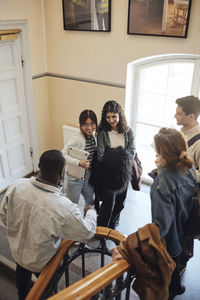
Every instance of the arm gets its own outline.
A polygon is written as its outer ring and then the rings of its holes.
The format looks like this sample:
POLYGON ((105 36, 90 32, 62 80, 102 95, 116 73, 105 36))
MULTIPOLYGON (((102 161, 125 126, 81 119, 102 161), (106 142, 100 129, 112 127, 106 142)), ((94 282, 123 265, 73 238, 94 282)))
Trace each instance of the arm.
POLYGON ((136 152, 135 139, 134 134, 132 129, 130 128, 128 132, 127 131, 128 143, 126 149, 128 152, 131 158, 133 158, 135 156, 136 152))
POLYGON ((194 165, 197 170, 198 177, 199 179, 199 183, 200 181, 200 142, 198 142, 200 141, 196 142, 196 146, 195 144, 193 145, 197 147, 194 147, 194 152, 193 157, 194 161, 194 165))
POLYGON ((151 195, 152 205, 152 222, 156 224, 159 228, 161 237, 165 237, 168 233, 172 223, 175 218, 175 215, 173 203, 173 193, 170 193, 165 190, 162 193, 161 189, 157 189, 154 195, 151 195))
POLYGON ((82 135, 80 134, 70 139, 68 143, 65 146, 62 151, 63 155, 65 158, 68 165, 79 166, 80 164, 81 168, 83 166, 79 163, 81 162, 79 159, 71 157, 69 154, 69 148, 72 147, 84 150, 84 147, 80 147, 82 146, 82 141, 80 140, 84 138, 80 136, 82 135))
POLYGON ((7 209, 8 199, 7 194, 6 194, 3 199, 1 204, 0 211, 0 218, 4 225, 7 226, 7 209))
POLYGON ((98 161, 102 161, 103 159, 106 147, 105 136, 105 132, 103 131, 99 131, 97 134, 97 157, 98 161))
POLYGON ((78 206, 70 201, 70 200, 65 198, 65 204, 62 209, 62 212, 60 212, 61 216, 58 216, 56 224, 56 228, 54 227, 55 232, 55 236, 58 236, 62 238, 65 238, 77 241, 85 242, 90 239, 95 235, 96 231, 96 221, 97 217, 96 210, 92 207, 91 206, 87 208, 86 209, 85 217, 83 218, 80 210, 78 206))

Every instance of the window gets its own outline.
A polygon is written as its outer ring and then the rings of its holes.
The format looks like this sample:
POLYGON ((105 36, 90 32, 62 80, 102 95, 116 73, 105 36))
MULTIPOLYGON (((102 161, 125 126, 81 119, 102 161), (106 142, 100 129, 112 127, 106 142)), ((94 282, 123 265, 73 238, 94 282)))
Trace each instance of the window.
POLYGON ((176 123, 174 117, 176 106, 175 101, 177 98, 189 95, 199 95, 200 61, 200 56, 196 55, 173 54, 169 55, 162 55, 138 60, 128 64, 127 70, 126 97, 125 110, 128 122, 132 128, 134 128, 136 135, 136 143, 138 155, 142 162, 143 168, 143 180, 146 182, 151 182, 148 172, 155 168, 154 159, 155 161, 155 153, 151 145, 153 141, 153 137, 161 127, 167 127, 171 126, 176 127, 176 123))

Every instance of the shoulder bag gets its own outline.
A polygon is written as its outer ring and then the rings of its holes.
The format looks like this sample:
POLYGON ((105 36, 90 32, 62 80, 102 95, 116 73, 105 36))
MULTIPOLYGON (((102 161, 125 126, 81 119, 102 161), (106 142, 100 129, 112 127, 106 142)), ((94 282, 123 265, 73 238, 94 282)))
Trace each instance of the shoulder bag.
POLYGON ((131 180, 131 184, 133 189, 137 191, 139 191, 141 188, 141 181, 142 169, 142 165, 140 159, 138 157, 137 152, 135 156, 133 159, 132 173, 131 180))

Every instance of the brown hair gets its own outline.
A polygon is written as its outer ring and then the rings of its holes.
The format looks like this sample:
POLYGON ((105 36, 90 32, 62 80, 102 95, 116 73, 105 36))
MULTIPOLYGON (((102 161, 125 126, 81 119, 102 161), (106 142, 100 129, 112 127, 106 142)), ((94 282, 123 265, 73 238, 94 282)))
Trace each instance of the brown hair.
POLYGON ((176 104, 180 106, 185 113, 187 115, 192 114, 196 115, 195 116, 196 121, 200 114, 200 102, 199 98, 191 95, 192 96, 188 96, 180 98, 179 97, 176 101, 176 104))
POLYGON ((166 165, 171 167, 174 168, 182 168, 185 173, 189 168, 193 167, 192 166, 192 161, 188 156, 187 149, 187 145, 185 140, 184 137, 181 132, 177 131, 176 129, 168 128, 162 128, 158 131, 160 132, 154 136, 154 140, 157 153, 162 155, 166 162, 166 165))

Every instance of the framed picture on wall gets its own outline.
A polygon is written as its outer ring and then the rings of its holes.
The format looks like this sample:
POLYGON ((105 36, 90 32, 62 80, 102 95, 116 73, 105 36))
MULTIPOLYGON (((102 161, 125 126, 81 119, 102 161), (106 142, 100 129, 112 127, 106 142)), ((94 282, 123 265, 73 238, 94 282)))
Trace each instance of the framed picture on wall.
POLYGON ((64 30, 93 31, 107 32, 111 31, 111 0, 63 0, 63 10, 64 30))
POLYGON ((189 20, 191 5, 192 0, 129 0, 128 17, 128 34, 139 35, 165 36, 171 37, 175 37, 186 38, 187 36, 189 20))

